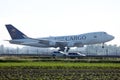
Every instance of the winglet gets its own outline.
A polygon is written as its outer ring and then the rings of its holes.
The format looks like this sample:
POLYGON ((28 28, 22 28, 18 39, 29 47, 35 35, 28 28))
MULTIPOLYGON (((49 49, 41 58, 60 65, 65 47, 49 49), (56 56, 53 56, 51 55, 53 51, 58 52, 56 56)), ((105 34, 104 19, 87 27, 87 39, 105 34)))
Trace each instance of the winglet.
POLYGON ((5 25, 12 39, 24 39, 28 38, 25 34, 20 31, 12 25, 11 24, 7 24, 5 25))

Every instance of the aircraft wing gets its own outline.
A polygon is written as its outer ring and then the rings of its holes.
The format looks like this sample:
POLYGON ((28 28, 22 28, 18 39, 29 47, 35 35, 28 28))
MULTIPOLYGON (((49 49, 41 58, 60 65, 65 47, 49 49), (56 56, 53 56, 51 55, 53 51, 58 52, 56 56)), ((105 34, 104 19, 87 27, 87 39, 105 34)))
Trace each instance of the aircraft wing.
POLYGON ((66 41, 62 41, 52 40, 43 40, 45 39, 41 40, 43 39, 39 40, 39 43, 45 44, 49 44, 54 45, 52 44, 57 45, 66 45, 68 43, 66 41))
POLYGON ((56 47, 62 46, 66 47, 64 46, 73 47, 74 46, 79 47, 83 47, 83 44, 79 42, 78 44, 78 42, 66 41, 53 40, 43 39, 37 39, 32 38, 30 39, 35 40, 35 41, 20 43, 23 45, 36 44, 40 44, 38 43, 43 44, 56 47))
POLYGON ((42 39, 37 39, 38 41, 38 43, 49 45, 64 46, 73 47, 74 46, 79 47, 83 47, 85 45, 83 45, 81 41, 81 43, 79 42, 66 41, 62 41, 54 40, 42 39))
MULTIPOLYGON (((52 40, 44 39, 36 39, 32 38, 30 39, 36 40, 37 44, 38 43, 49 45, 57 45, 66 46, 67 42, 65 41, 52 40)), ((30 43, 34 43, 32 42, 28 42, 28 44, 30 43)), ((22 43, 25 44, 27 43, 22 43)))

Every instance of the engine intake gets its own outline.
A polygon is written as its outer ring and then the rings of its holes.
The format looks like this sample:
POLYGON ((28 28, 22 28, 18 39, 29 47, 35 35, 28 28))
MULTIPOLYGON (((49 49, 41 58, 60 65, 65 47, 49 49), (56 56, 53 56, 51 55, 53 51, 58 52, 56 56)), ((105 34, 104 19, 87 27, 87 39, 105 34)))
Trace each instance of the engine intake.
POLYGON ((52 41, 50 41, 49 44, 51 46, 56 46, 56 42, 52 41))

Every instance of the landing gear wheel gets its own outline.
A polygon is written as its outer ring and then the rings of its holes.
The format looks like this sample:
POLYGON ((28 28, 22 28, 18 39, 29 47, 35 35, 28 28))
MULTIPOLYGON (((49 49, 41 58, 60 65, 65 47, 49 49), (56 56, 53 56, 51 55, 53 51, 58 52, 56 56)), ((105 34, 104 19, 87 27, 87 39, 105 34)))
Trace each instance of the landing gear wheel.
POLYGON ((68 52, 70 48, 68 47, 67 46, 66 52, 68 52))
POLYGON ((65 51, 65 47, 59 47, 61 48, 57 51, 63 51, 64 52, 65 51))
POLYGON ((104 45, 102 45, 102 48, 104 48, 104 45))
POLYGON ((102 48, 104 48, 104 42, 102 45, 102 48))

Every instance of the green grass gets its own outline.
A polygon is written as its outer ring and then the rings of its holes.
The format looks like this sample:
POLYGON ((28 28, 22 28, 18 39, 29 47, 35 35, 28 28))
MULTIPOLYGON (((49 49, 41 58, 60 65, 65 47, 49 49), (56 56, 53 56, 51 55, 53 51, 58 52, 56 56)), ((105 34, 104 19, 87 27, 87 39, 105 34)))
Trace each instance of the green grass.
POLYGON ((55 60, 49 61, 40 61, 22 60, 1 60, 0 65, 0 80, 75 80, 73 79, 80 80, 120 80, 120 63, 116 62, 118 63, 110 62, 111 63, 105 62, 91 62, 93 63, 88 62, 66 61, 59 61, 55 60))
POLYGON ((105 69, 103 68, 107 69, 105 68, 109 69, 114 68, 120 69, 120 63, 88 63, 74 62, 76 63, 72 62, 63 62, 59 61, 55 62, 51 61, 50 63, 49 61, 43 62, 42 61, 36 62, 29 61, 27 62, 0 62, 0 68, 7 67, 31 67, 46 68, 57 68, 55 69, 60 68, 78 68, 89 69, 93 68, 91 69, 100 69, 98 68, 105 69))

